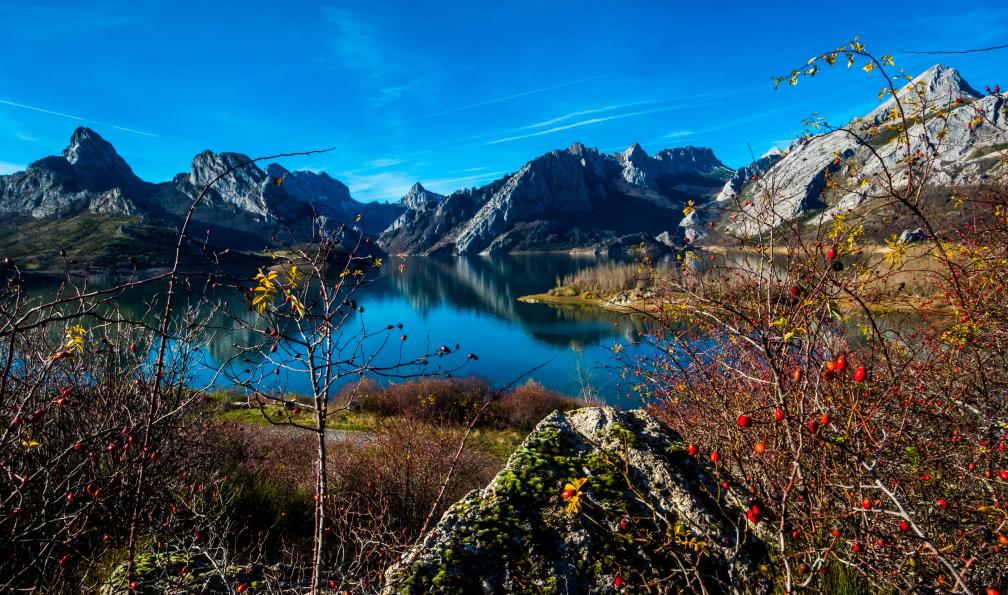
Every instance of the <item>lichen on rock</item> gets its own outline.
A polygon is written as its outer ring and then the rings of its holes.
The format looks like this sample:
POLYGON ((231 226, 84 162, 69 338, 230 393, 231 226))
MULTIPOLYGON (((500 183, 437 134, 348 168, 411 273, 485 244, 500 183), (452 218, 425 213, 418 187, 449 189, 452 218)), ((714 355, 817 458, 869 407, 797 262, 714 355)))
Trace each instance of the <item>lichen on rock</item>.
POLYGON ((581 593, 616 592, 615 582, 639 592, 761 592, 768 588, 761 584, 759 566, 768 560, 768 547, 745 519, 745 506, 739 492, 721 489, 721 478, 689 456, 679 436, 642 410, 619 412, 606 406, 550 415, 538 425, 488 487, 473 492, 450 508, 434 529, 387 572, 385 593, 581 593), (578 479, 587 479, 576 495, 581 510, 570 512, 562 494, 566 484, 578 479))

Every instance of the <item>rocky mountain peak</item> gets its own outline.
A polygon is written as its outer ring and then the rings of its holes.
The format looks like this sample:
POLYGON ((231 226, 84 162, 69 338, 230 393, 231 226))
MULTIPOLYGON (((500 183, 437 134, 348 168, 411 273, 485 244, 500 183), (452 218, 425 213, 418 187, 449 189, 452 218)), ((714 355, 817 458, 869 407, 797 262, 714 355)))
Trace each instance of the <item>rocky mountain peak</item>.
POLYGON ((131 190, 141 182, 126 162, 116 151, 113 146, 96 132, 86 127, 78 127, 71 136, 70 143, 64 150, 62 154, 64 158, 71 165, 78 183, 85 189, 102 192, 117 187, 131 190))
POLYGON ((420 182, 416 182, 400 200, 398 203, 410 210, 425 210, 437 204, 443 200, 444 196, 425 189, 420 182))
POLYGON ((190 173, 190 182, 197 186, 203 186, 211 182, 229 169, 236 168, 229 176, 234 176, 241 172, 258 180, 264 177, 264 173, 254 163, 248 163, 252 160, 246 155, 240 153, 230 152, 216 153, 210 150, 206 150, 193 157, 190 173), (247 164, 242 166, 243 162, 247 164))
MULTIPOLYGON (((922 90, 924 94, 924 100, 929 103, 944 104, 953 102, 957 99, 972 100, 981 98, 983 95, 970 86, 957 69, 942 65, 936 64, 924 71, 901 88, 898 92, 901 101, 917 101, 918 91, 922 90)), ((865 120, 881 120, 895 103, 894 99, 891 97, 864 117, 865 120)))
POLYGON ((714 174, 730 172, 726 166, 717 158, 712 149, 704 147, 686 146, 680 147, 663 149, 654 155, 654 159, 660 162, 664 171, 669 172, 675 172, 688 171, 709 173, 714 174))
POLYGON ((638 142, 636 142, 623 152, 623 156, 626 161, 636 163, 648 158, 648 155, 638 142))
POLYGON ((978 98, 982 96, 979 92, 970 86, 957 69, 939 64, 935 64, 913 79, 912 84, 917 85, 924 83, 928 97, 939 99, 961 97, 978 98))

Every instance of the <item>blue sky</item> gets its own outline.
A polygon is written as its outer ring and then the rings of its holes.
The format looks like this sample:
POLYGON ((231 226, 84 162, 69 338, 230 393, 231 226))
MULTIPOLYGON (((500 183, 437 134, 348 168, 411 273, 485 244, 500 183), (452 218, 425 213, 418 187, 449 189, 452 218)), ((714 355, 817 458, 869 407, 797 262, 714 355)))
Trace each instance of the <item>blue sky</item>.
POLYGON ((918 1, 911 12, 898 3, 860 2, 820 5, 803 2, 538 1, 474 2, 241 2, 60 2, 5 0, 0 4, 0 174, 62 149, 75 126, 90 125, 112 142, 142 178, 160 182, 188 169, 191 157, 203 149, 238 151, 253 155, 336 146, 330 154, 284 161, 286 167, 322 169, 346 182, 359 200, 396 199, 416 180, 439 192, 478 185, 513 171, 536 155, 577 142, 615 152, 638 140, 649 152, 689 144, 712 147, 725 164, 736 167, 800 131, 802 118, 815 111, 837 120, 870 110, 882 80, 857 70, 828 71, 794 89, 772 91, 770 79, 859 34, 870 50, 896 55, 897 64, 916 74, 936 61, 959 68, 974 87, 1008 83, 1008 51, 936 57, 904 54, 902 50, 961 49, 1008 43, 1008 12, 999 0, 959 3, 918 1))

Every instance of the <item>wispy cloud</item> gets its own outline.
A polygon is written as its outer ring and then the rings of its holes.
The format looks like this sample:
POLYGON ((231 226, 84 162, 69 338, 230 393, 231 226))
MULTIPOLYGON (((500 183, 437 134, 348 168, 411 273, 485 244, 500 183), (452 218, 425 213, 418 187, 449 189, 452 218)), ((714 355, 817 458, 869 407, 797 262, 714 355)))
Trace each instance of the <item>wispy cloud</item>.
POLYGON ((641 100, 610 105, 576 111, 522 127, 515 129, 515 131, 527 129, 531 129, 554 125, 564 121, 578 117, 600 113, 605 113, 636 106, 652 104, 670 103, 676 101, 710 98, 712 94, 699 95, 671 98, 641 100))
POLYGON ((484 106, 503 102, 523 97, 548 91, 571 86, 607 77, 607 74, 602 74, 566 82, 528 90, 460 106, 450 108, 404 120, 403 123, 407 123, 476 108, 484 106))
POLYGON ((77 7, 70 3, 59 7, 57 12, 49 3, 39 2, 5 2, 0 5, 0 19, 19 25, 5 31, 13 37, 29 40, 63 40, 71 36, 79 36, 128 27, 136 24, 139 19, 125 13, 130 9, 122 6, 109 6, 105 8, 87 7, 77 7))
POLYGON ((5 175, 13 173, 18 171, 22 171, 26 169, 26 165, 0 161, 0 175, 5 175))
POLYGON ((401 159, 389 158, 379 158, 366 162, 365 165, 369 167, 378 168, 383 168, 390 167, 404 163, 405 161, 401 159))
POLYGON ((441 193, 447 193, 456 190, 461 187, 490 181, 513 172, 507 171, 496 171, 464 176, 435 178, 427 180, 423 182, 426 187, 441 193))
POLYGON ((682 130, 678 131, 674 131, 667 134, 663 137, 668 139, 686 137, 691 136, 695 134, 695 132, 691 130, 682 130))
MULTIPOLYGON (((515 141, 527 138, 541 136, 575 128, 597 124, 599 123, 645 115, 684 109, 708 104, 683 104, 645 110, 641 110, 621 113, 607 116, 592 118, 529 133, 504 137, 495 140, 487 141, 488 145, 515 141)), ((529 127, 523 127, 515 130, 527 129, 529 127)))
POLYGON ((395 200, 403 196, 416 181, 414 175, 401 171, 388 171, 371 174, 361 174, 355 171, 346 171, 338 174, 338 178, 346 184, 350 190, 353 197, 358 200, 368 201, 381 200, 395 200))
POLYGON ((385 73, 390 65, 383 59, 384 53, 379 42, 379 32, 374 26, 349 10, 333 7, 322 7, 322 14, 324 21, 333 27, 333 33, 329 40, 329 46, 341 65, 363 71, 373 77, 379 77, 385 73))
MULTIPOLYGON (((81 122, 85 122, 117 129, 123 131, 155 138, 160 137, 156 134, 105 122, 103 122, 44 108, 25 104, 3 99, 0 99, 0 104, 6 105, 73 120, 81 122)), ((35 139, 32 137, 22 138, 21 133, 17 133, 22 140, 35 139)))
POLYGON ((432 72, 436 70, 425 63, 423 54, 413 52, 408 54, 395 44, 396 36, 384 30, 389 25, 377 20, 372 16, 343 8, 330 6, 321 8, 323 23, 329 27, 328 47, 331 53, 324 58, 337 67, 352 70, 354 78, 368 88, 365 97, 372 109, 381 108, 399 101, 410 93, 415 94, 436 78, 436 74, 427 74, 417 77, 416 72, 432 72))
POLYGON ((38 137, 33 136, 20 131, 15 131, 14 136, 20 140, 27 142, 38 142, 38 137))

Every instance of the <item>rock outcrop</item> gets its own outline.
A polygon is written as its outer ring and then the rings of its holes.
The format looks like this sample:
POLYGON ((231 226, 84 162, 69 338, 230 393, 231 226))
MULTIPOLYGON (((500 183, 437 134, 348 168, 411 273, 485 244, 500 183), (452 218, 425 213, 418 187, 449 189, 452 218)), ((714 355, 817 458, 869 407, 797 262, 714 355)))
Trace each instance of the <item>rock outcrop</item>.
POLYGON ((400 203, 410 207, 379 239, 390 252, 420 254, 452 253, 467 254, 549 250, 554 251, 591 250, 628 234, 646 233, 652 236, 674 226, 682 216, 683 205, 689 200, 704 201, 712 197, 732 173, 707 149, 692 147, 663 150, 652 158, 636 143, 622 153, 606 154, 577 143, 567 149, 553 151, 534 159, 513 174, 479 188, 463 190, 436 200, 404 200, 400 203))
POLYGON ((769 555, 764 528, 747 520, 748 501, 733 486, 722 490, 711 471, 689 455, 680 437, 643 411, 619 412, 607 407, 552 414, 537 426, 490 485, 453 505, 428 535, 386 572, 385 595, 420 593, 615 593, 615 584, 629 589, 686 592, 762 592, 758 567, 769 555), (574 494, 561 495, 567 483, 575 483, 574 494))

